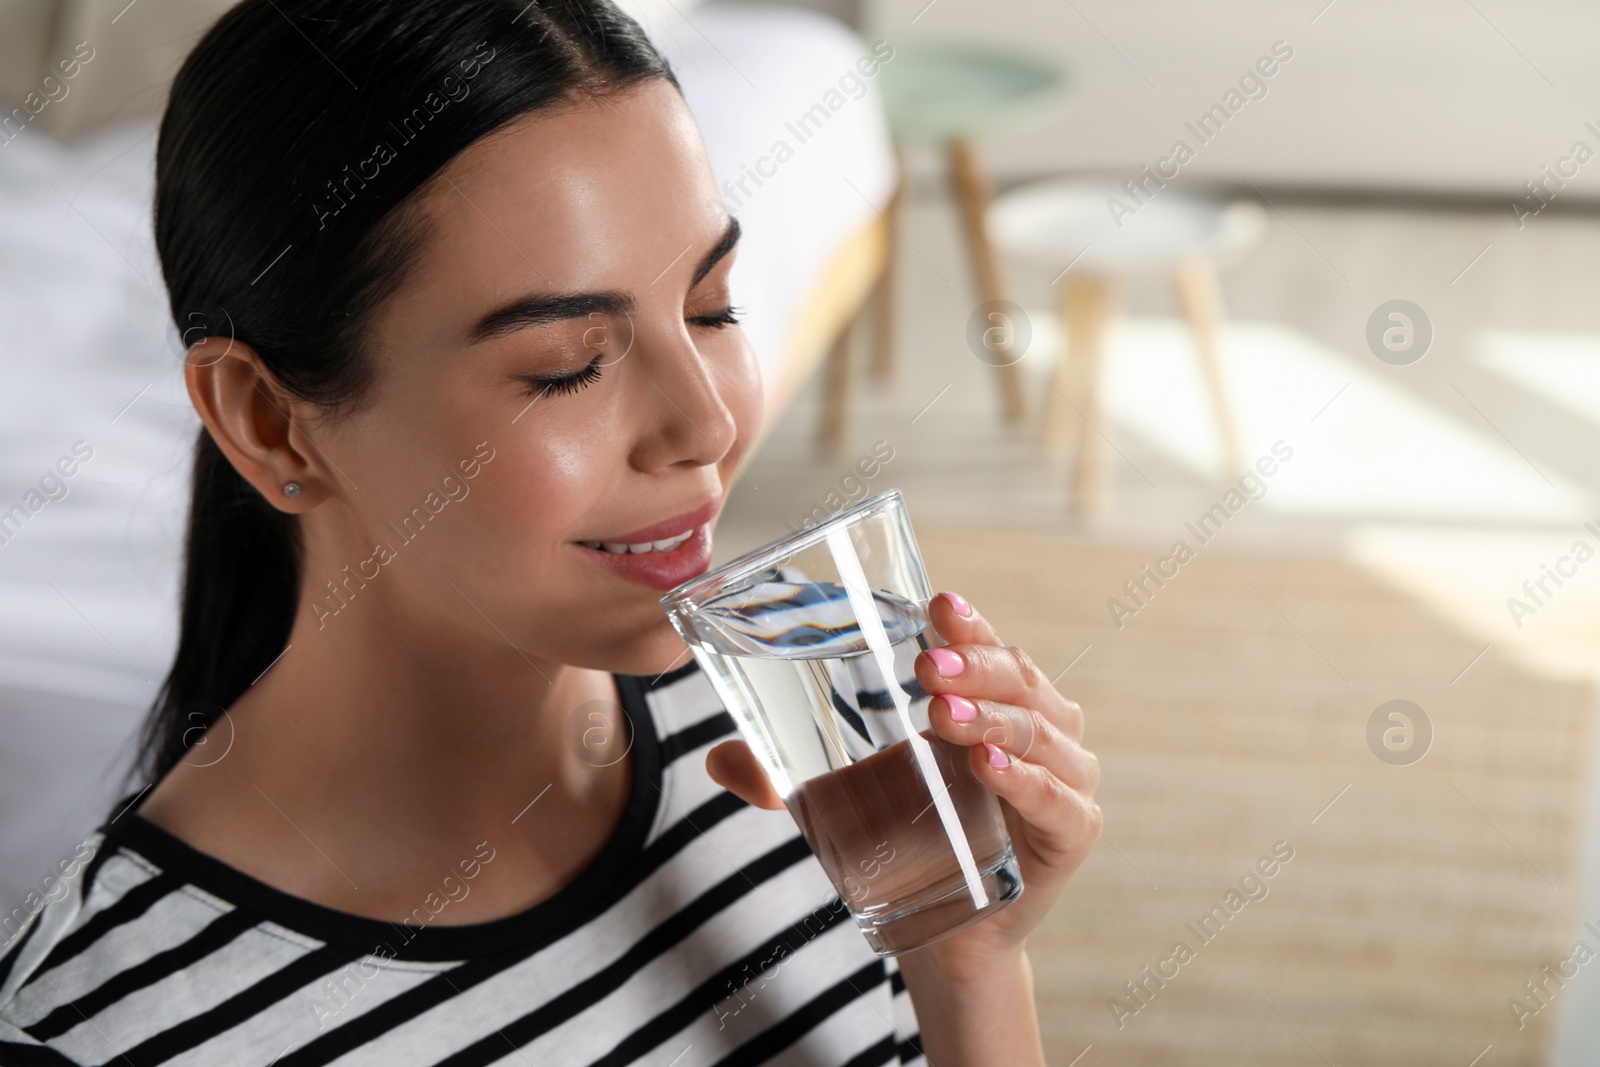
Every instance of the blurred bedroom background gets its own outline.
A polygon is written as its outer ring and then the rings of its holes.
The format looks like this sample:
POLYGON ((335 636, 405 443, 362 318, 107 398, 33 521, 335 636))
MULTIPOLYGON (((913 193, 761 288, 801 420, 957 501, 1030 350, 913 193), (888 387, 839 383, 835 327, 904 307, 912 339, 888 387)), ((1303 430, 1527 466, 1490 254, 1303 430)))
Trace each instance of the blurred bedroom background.
MULTIPOLYGON (((639 0, 629 4, 675 63, 728 201, 745 226, 734 292, 768 377, 768 426, 720 525, 719 560, 885 487, 905 492, 936 587, 962 590, 1084 707, 1104 772, 1105 838, 1033 945, 1041 1009, 1052 1064, 1586 1065, 1599 1061, 1600 851, 1593 676, 1600 639, 1600 146, 1600 9, 1571 0, 1110 2, 1106 0, 836 0, 803 6, 639 0), (1228 894, 1274 846, 1293 849, 1257 900, 1228 894)), ((195 430, 149 232, 154 127, 172 71, 225 1, 4 0, 0 24, 0 919, 23 907, 50 863, 105 817, 172 645, 188 451, 195 430)))

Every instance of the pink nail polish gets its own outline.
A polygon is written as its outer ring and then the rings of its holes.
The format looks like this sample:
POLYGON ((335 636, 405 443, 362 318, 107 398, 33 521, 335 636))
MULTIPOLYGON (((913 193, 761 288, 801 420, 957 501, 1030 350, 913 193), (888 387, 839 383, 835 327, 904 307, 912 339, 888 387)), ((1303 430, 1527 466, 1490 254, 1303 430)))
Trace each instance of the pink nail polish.
POLYGON ((988 761, 993 768, 1002 769, 1009 767, 1011 763, 1009 756, 1002 750, 992 743, 984 742, 984 746, 987 751, 988 761))
POLYGON ((952 591, 946 591, 939 594, 947 599, 959 615, 969 619, 972 615, 972 608, 969 602, 961 595, 952 591))
POLYGON ((960 656, 946 648, 940 647, 928 650, 927 654, 934 664, 939 676, 946 678, 952 678, 960 675, 964 668, 964 663, 960 656))
POLYGON ((951 694, 945 694, 944 698, 949 708, 950 717, 954 722, 967 723, 974 721, 977 716, 976 706, 969 700, 963 697, 951 694))

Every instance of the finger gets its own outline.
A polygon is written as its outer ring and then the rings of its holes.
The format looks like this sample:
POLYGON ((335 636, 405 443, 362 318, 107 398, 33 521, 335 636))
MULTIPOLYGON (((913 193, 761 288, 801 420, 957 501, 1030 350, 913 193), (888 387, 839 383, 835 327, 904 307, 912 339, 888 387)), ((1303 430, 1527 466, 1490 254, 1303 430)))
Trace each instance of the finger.
POLYGON ((992 745, 978 745, 969 750, 969 762, 975 777, 1005 801, 1025 823, 1029 842, 1043 858, 1059 863, 1080 861, 1098 839, 1103 821, 1103 814, 1098 804, 1078 792, 1042 766, 1028 761, 1012 762, 1004 751, 992 745))
MULTIPOLYGON (((1027 709, 1016 705, 979 698, 970 698, 956 694, 946 694, 933 698, 928 709, 930 725, 937 735, 955 744, 968 747, 988 742, 1003 748, 1015 759, 1029 758, 1034 752, 1042 731, 1040 721, 1027 709)), ((1044 744, 1051 744, 1047 737, 1044 744)))
POLYGON ((946 591, 937 595, 929 603, 929 618, 938 633, 947 643, 1004 644, 989 621, 976 611, 967 600, 958 593, 946 591))
POLYGON ((707 771, 712 780, 752 806, 775 811, 786 806, 744 741, 734 740, 721 743, 710 750, 706 758, 707 771))
POLYGON ((1098 758, 1039 713, 1020 706, 950 694, 935 698, 929 705, 929 721, 935 733, 952 743, 968 747, 989 744, 1002 749, 1014 762, 1024 760, 1038 764, 1063 780, 1066 784, 1091 796, 1098 785, 1100 775, 1098 758))
MULTIPOLYGON (((1020 744, 1011 744, 988 737, 1021 759, 1024 755, 1029 743, 1033 740, 1035 727, 1047 725, 1074 741, 1081 741, 1084 721, 1082 709, 1076 702, 1062 698, 1045 701, 1045 706, 1037 709, 988 700, 987 705, 999 708, 1015 709, 1014 714, 1039 717, 1043 723, 1016 723, 1012 736, 1020 736, 1026 740, 1020 744)), ((953 700, 965 699, 976 703, 980 709, 986 706, 984 699, 954 693, 946 693, 939 696, 953 700)))
POLYGON ((1025 652, 1018 647, 987 644, 953 643, 946 646, 925 650, 916 657, 914 668, 918 682, 930 694, 958 692, 971 698, 978 696, 1022 706, 1059 709, 1064 701, 1025 652))
POLYGON ((1084 727, 1084 716, 1080 705, 1073 701, 1064 697, 1053 708, 1043 712, 1062 732, 1075 741, 1081 741, 1084 727))

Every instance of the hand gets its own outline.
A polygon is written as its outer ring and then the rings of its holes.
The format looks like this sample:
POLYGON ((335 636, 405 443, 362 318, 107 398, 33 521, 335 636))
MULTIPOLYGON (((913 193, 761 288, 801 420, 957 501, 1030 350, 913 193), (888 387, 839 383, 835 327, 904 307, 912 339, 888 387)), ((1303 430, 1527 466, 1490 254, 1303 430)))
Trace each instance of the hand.
MULTIPOLYGON (((1098 759, 1081 745, 1083 717, 1080 707, 1060 695, 1024 651, 1003 644, 991 625, 957 595, 943 592, 929 603, 930 622, 949 645, 921 653, 914 664, 918 681, 934 698, 929 707, 930 726, 938 736, 969 749, 968 760, 976 779, 999 796, 1026 887, 1021 898, 995 917, 902 958, 902 967, 915 968, 923 957, 949 975, 982 976, 1013 965, 1029 932, 1042 920, 1098 838, 1103 814, 1092 798, 1099 779, 1098 759)), ((707 771, 716 782, 756 807, 775 809, 785 806, 743 741, 727 741, 707 754, 707 771)))

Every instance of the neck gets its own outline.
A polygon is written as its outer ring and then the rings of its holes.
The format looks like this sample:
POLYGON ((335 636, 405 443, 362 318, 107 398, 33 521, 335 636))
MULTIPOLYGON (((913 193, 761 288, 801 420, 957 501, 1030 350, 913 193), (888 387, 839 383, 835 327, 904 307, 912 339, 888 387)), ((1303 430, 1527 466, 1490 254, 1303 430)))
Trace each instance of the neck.
POLYGON ((605 672, 569 666, 513 647, 497 630, 486 635, 444 626, 425 632, 388 604, 370 603, 371 617, 343 619, 319 629, 302 613, 285 655, 246 696, 275 710, 256 727, 274 735, 271 744, 310 772, 351 781, 349 803, 394 814, 409 810, 411 827, 439 819, 503 824, 546 785, 581 798, 593 788, 599 761, 580 743, 596 712, 620 727, 621 710, 612 678, 605 672))
POLYGON ((146 799, 140 813, 193 844, 281 888, 341 909, 382 918, 408 914, 419 892, 485 840, 497 851, 495 890, 474 894, 472 908, 452 909, 449 922, 479 921, 519 910, 557 890, 595 857, 613 832, 630 795, 632 766, 615 685, 609 674, 526 655, 505 641, 445 626, 423 635, 405 613, 371 600, 367 612, 322 626, 302 612, 283 656, 236 703, 212 732, 231 731, 229 754, 208 767, 199 759, 182 763, 146 799))

